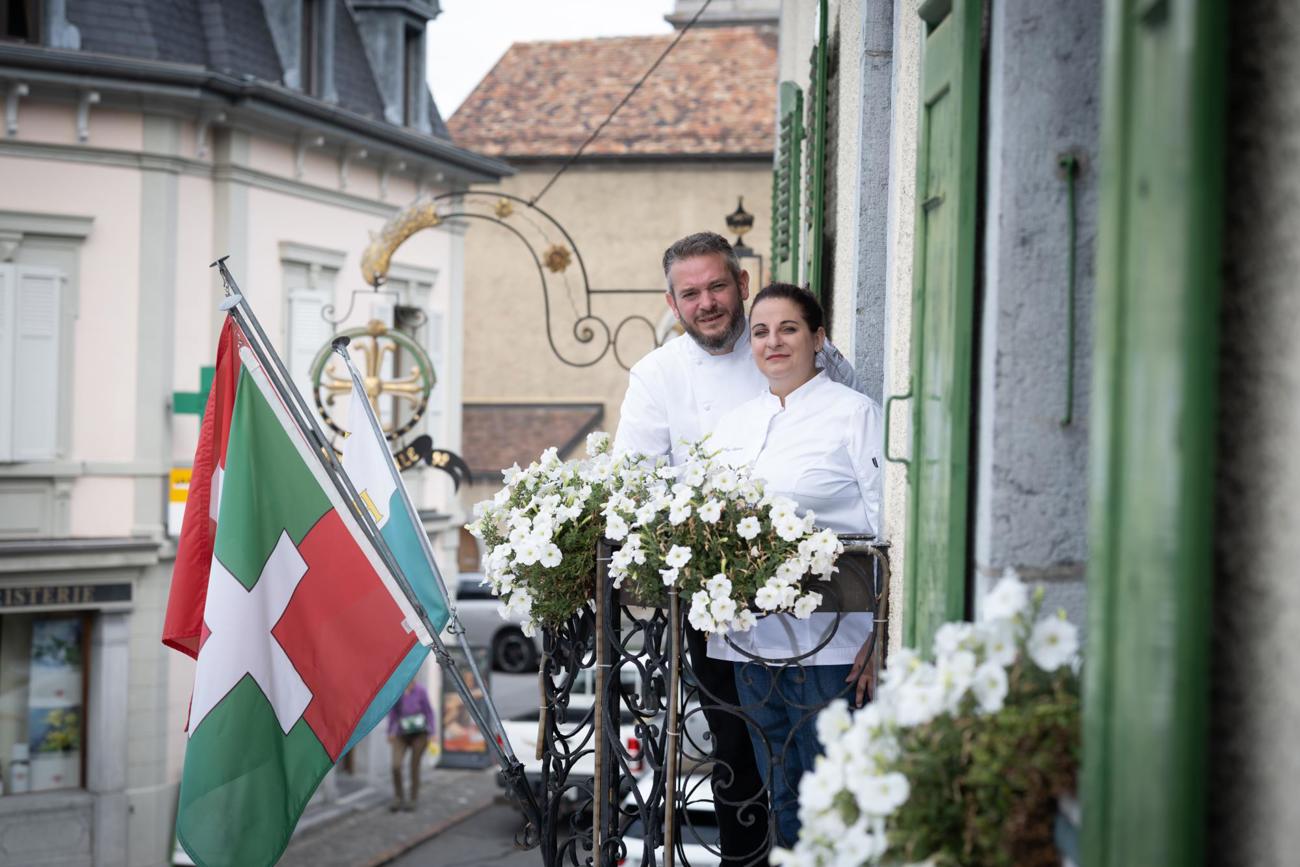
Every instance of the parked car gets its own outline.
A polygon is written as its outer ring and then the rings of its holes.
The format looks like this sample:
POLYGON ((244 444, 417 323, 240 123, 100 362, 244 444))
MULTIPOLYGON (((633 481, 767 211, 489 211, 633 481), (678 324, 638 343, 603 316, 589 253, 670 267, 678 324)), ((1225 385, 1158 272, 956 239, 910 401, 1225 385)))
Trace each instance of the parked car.
MULTIPOLYGON (((537 747, 540 731, 538 709, 531 709, 503 721, 504 732, 514 753, 523 766, 526 778, 540 797, 542 786, 542 760, 537 757, 537 747)), ((584 669, 576 675, 569 697, 566 718, 561 731, 574 731, 594 706, 594 677, 591 669, 584 669)), ((623 704, 619 705, 620 739, 633 758, 629 769, 637 774, 645 767, 640 740, 636 731, 637 716, 623 704)), ((585 748, 585 753, 576 760, 569 771, 568 781, 575 783, 594 774, 595 766, 593 743, 588 739, 585 748)), ((635 689, 635 673, 629 669, 622 669, 621 674, 625 691, 635 689)), ((565 789, 564 796, 566 801, 574 801, 578 795, 575 789, 565 789)), ((650 721, 659 726, 663 718, 656 716, 650 721)))
POLYGON ((509 620, 502 618, 500 601, 491 593, 490 587, 482 582, 481 573, 462 573, 458 586, 456 609, 470 646, 489 648, 492 669, 508 673, 524 673, 537 671, 541 653, 541 636, 537 635, 530 638, 523 633, 519 618, 509 620))

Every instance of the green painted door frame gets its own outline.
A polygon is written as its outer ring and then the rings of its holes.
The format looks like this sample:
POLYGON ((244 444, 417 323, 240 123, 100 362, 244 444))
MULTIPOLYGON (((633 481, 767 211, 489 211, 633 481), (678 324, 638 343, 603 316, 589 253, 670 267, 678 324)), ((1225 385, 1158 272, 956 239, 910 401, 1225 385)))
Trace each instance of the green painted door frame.
POLYGON ((963 617, 966 605, 967 543, 976 221, 979 140, 981 0, 928 0, 918 10, 926 27, 918 140, 911 358, 912 378, 912 457, 909 466, 908 526, 904 573, 906 600, 903 641, 928 653, 934 633, 943 622, 963 617))
POLYGON ((1101 191, 1095 311, 1095 362, 1090 463, 1089 629, 1084 705, 1083 858, 1086 867, 1183 867, 1204 862, 1212 512, 1223 137, 1226 6, 1224 0, 1106 0, 1105 15, 1101 191))

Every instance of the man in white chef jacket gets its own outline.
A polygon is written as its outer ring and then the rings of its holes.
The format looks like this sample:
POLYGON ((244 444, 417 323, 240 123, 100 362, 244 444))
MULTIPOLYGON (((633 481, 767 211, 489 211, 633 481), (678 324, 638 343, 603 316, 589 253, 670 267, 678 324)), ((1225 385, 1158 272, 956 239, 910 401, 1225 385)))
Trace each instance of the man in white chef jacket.
MULTIPOLYGON (((615 438, 615 448, 649 456, 670 455, 673 465, 685 462, 687 445, 708 434, 728 411, 759 393, 768 384, 753 362, 744 305, 749 293, 749 280, 728 240, 710 231, 684 237, 668 248, 662 260, 667 285, 666 300, 687 337, 670 341, 648 354, 632 368, 615 438)), ((707 657, 705 635, 687 626, 687 636, 692 668, 701 685, 701 700, 714 740, 713 783, 724 864, 749 864, 766 845, 767 809, 750 740, 743 718, 723 706, 738 705, 732 662, 707 657)), ((843 356, 826 341, 817 363, 834 379, 857 389, 855 374, 843 356)))

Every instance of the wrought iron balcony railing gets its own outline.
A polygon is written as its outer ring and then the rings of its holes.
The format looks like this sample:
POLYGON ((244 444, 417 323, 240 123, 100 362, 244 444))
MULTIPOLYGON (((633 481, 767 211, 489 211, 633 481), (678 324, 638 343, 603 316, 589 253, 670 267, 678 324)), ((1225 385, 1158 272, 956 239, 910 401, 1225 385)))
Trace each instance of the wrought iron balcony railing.
POLYGON ((866 644, 870 685, 881 669, 886 646, 888 562, 884 546, 866 537, 842 536, 845 548, 833 580, 817 586, 824 602, 812 621, 813 647, 796 657, 764 658, 727 639, 738 662, 709 661, 702 637, 686 625, 682 600, 671 590, 666 605, 644 605, 613 588, 606 572, 612 550, 603 546, 597 557, 597 599, 560 628, 545 630, 540 680, 543 697, 537 742, 541 769, 532 775, 543 801, 542 853, 545 865, 746 865, 765 865, 770 846, 793 844, 787 835, 796 812, 797 782, 785 769, 797 759, 807 765, 818 712, 834 697, 854 698, 853 684, 804 689, 822 676, 812 664, 854 617, 857 635, 862 633, 864 614, 872 624, 866 644), (779 694, 788 722, 788 736, 772 740, 758 723, 779 694), (749 703, 727 684, 733 678, 749 703), (589 695, 574 686, 593 681, 589 695))

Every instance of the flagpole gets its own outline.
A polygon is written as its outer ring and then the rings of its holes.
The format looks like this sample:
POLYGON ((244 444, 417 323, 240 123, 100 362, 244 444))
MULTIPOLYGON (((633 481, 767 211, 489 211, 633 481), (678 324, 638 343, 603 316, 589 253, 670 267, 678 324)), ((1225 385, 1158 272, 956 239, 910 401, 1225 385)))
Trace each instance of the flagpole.
MULTIPOLYGON (((283 399, 303 435, 314 441, 316 454, 326 472, 405 597, 432 640, 432 648, 440 663, 453 675, 452 679, 466 706, 481 730, 487 731, 481 712, 441 641, 438 632, 367 510, 360 505, 362 501, 338 460, 323 431, 310 412, 278 355, 226 265, 224 256, 211 264, 219 270, 227 297, 220 307, 234 317, 249 340, 249 346, 268 373, 268 379, 283 399)), ((511 782, 529 821, 540 831, 541 825, 541 810, 526 780, 522 764, 513 756, 508 760, 496 738, 488 737, 488 741, 495 750, 504 777, 511 782)))
MULTIPOLYGON (((448 631, 457 636, 458 642, 478 683, 485 684, 455 608, 426 533, 421 526, 416 534, 439 589, 448 603, 449 615, 448 631)), ((335 339, 332 345, 334 350, 346 365, 355 389, 366 393, 364 383, 347 350, 351 338, 343 336, 335 339)), ((391 455, 385 451, 387 457, 384 462, 398 493, 412 518, 419 521, 419 513, 411 499, 391 455)), ((504 728, 495 705, 485 691, 486 700, 484 704, 495 732, 502 734, 501 742, 510 761, 516 760, 512 747, 504 735, 504 728)), ((382 443, 385 439, 385 435, 369 401, 364 402, 364 409, 371 431, 382 443)), ((355 428, 357 421, 349 418, 349 423, 355 428)))

